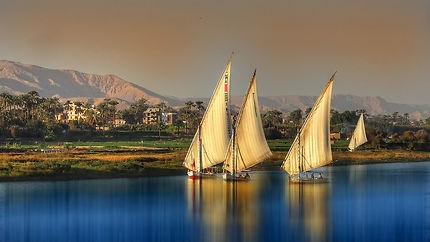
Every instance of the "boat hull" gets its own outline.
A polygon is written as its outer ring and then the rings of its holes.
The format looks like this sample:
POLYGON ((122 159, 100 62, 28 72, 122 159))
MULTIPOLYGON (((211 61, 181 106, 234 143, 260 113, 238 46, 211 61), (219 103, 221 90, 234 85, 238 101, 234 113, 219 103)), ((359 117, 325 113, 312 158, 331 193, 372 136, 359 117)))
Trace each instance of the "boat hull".
POLYGON ((328 178, 322 175, 322 173, 318 172, 303 172, 298 174, 290 176, 289 179, 289 183, 296 184, 300 184, 309 183, 313 184, 318 183, 326 183, 328 182, 328 178))
POLYGON ((196 171, 189 170, 187 173, 188 177, 191 179, 209 178, 214 178, 216 177, 215 173, 203 173, 196 171))
POLYGON ((249 181, 251 179, 249 175, 247 176, 234 175, 229 173, 223 173, 223 175, 222 176, 224 181, 249 181))

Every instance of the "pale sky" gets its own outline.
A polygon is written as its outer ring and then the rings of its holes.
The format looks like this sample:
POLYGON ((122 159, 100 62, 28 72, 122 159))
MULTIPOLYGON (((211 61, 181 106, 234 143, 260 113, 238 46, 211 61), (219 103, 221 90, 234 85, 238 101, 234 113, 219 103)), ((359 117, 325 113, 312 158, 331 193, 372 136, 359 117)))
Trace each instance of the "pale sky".
POLYGON ((164 95, 183 97, 209 97, 232 51, 234 51, 232 70, 232 95, 243 95, 254 69, 257 68, 259 95, 269 96, 284 95, 318 95, 333 72, 337 70, 338 74, 333 89, 334 94, 351 94, 361 96, 381 96, 389 101, 414 104, 430 104, 430 0, 364 0, 360 1, 328 0, 301 1, 251 0, 221 0, 213 1, 191 0, 120 0, 77 0, 71 1, 49 0, 0 0, 0 59, 59 69, 70 69, 99 74, 115 74, 127 80, 164 95))

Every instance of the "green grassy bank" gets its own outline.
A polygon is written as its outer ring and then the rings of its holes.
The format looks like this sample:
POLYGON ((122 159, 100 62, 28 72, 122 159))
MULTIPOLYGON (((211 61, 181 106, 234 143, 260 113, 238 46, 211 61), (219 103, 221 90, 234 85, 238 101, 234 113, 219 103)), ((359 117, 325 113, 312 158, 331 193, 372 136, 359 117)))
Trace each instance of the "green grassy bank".
MULTIPOLYGON (((155 176, 185 174, 185 168, 181 166, 191 139, 179 139, 177 140, 131 141, 107 142, 84 142, 50 143, 4 144, 0 146, 0 181, 33 180, 56 180, 102 178, 155 176)), ((430 152, 399 150, 360 150, 353 152, 346 152, 346 142, 338 142, 332 145, 334 165, 360 164, 384 162, 423 161, 430 160, 430 152)), ((269 145, 273 152, 273 156, 268 160, 255 167, 254 170, 275 170, 279 168, 290 146, 291 141, 270 140, 269 145)))

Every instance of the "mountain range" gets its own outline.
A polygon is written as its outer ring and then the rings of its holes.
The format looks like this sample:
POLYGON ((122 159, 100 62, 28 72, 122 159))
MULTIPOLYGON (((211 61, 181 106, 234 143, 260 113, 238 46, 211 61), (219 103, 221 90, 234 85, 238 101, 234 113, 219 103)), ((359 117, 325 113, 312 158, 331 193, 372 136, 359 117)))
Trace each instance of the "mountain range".
MULTIPOLYGON (((170 105, 175 107, 183 105, 187 101, 200 100, 206 103, 210 98, 181 98, 164 96, 111 74, 104 75, 90 74, 81 72, 74 70, 60 70, 45 68, 34 65, 23 64, 16 62, 0 60, 0 92, 8 92, 15 95, 25 93, 34 90, 44 97, 58 97, 62 100, 73 100, 88 101, 96 104, 106 98, 116 99, 120 102, 119 109, 124 108, 141 98, 147 99, 149 104, 156 104, 163 101, 170 105)), ((430 116, 430 105, 418 105, 394 103, 387 101, 380 97, 364 97, 349 95, 333 95, 332 108, 339 111, 364 109, 370 114, 391 114, 398 111, 400 114, 407 113, 413 119, 424 119, 430 116)), ((312 106, 317 97, 311 96, 285 95, 287 96, 267 96, 259 97, 261 109, 264 111, 275 109, 288 113, 299 108, 303 110, 312 106)), ((236 108, 240 107, 242 101, 242 97, 232 97, 232 103, 236 108)))

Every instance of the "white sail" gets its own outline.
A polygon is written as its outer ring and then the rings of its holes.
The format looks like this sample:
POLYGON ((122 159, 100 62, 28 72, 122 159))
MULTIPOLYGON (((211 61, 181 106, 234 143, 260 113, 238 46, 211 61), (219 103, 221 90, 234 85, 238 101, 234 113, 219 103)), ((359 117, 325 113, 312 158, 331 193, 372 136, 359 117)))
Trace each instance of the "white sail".
POLYGON ((331 162, 332 158, 330 139, 330 110, 332 87, 334 76, 334 74, 317 100, 304 122, 299 132, 293 142, 282 166, 289 174, 290 176, 322 166, 331 162))
POLYGON ((350 151, 351 151, 355 149, 359 146, 367 142, 367 139, 365 131, 364 118, 363 113, 362 113, 357 123, 357 125, 351 138, 348 147, 350 151))
POLYGON ((194 137, 190 146, 184 162, 184 166, 191 170, 199 171, 206 168, 220 163, 224 161, 225 155, 227 149, 231 130, 230 113, 230 92, 231 60, 229 60, 225 69, 217 84, 200 124, 199 128, 194 137), (200 148, 201 150, 201 162, 199 159, 200 148))
POLYGON ((264 134, 259 107, 256 80, 256 75, 255 71, 252 80, 250 84, 235 125, 235 131, 230 142, 224 166, 224 169, 231 173, 238 172, 249 168, 270 157, 272 154, 269 148, 264 134))

